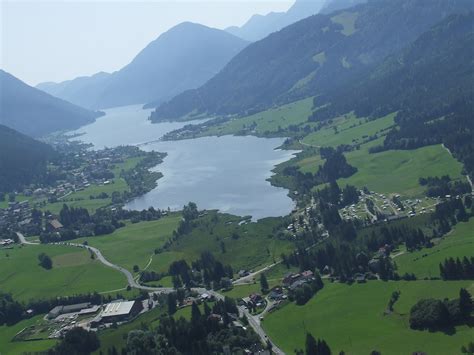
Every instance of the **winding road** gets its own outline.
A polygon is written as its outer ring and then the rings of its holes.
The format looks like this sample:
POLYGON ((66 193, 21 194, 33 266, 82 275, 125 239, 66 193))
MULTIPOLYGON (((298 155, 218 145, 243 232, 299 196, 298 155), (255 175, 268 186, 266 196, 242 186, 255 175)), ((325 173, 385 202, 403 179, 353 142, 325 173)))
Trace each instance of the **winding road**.
MULTIPOLYGON (((151 287, 142 285, 135 280, 133 274, 128 270, 107 260, 103 255, 99 249, 91 246, 77 243, 65 242, 58 242, 52 244, 83 248, 93 253, 99 262, 120 272, 126 276, 129 287, 152 292, 169 293, 176 291, 172 288, 166 287, 151 287)), ((273 352, 278 355, 286 354, 276 346, 269 338, 263 329, 260 324, 260 315, 256 316, 251 315, 245 307, 239 305, 239 316, 245 315, 249 322, 249 324, 260 338, 265 345, 270 340, 273 352)), ((207 290, 203 288, 193 288, 192 290, 201 294, 205 292, 220 300, 224 299, 223 295, 213 290, 207 290)), ((38 245, 41 243, 35 242, 31 242, 27 240, 22 233, 16 232, 17 235, 21 244, 30 245, 38 245)), ((251 278, 260 273, 276 265, 282 261, 279 261, 255 272, 247 276, 247 277, 251 278)), ((269 306, 267 302, 266 311, 269 306)))

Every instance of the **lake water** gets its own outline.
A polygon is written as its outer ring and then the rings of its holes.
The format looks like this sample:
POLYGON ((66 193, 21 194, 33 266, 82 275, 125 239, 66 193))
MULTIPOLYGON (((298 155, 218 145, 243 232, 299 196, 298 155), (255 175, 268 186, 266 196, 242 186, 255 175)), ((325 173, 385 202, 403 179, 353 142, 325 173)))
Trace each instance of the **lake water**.
POLYGON ((214 209, 242 216, 250 215, 255 219, 272 216, 280 216, 288 214, 293 207, 293 203, 287 195, 288 190, 271 186, 267 179, 272 175, 271 171, 275 165, 291 158, 295 152, 275 149, 283 143, 283 139, 278 138, 266 139, 249 136, 241 137, 234 136, 208 137, 177 141, 156 141, 166 133, 189 123, 167 123, 151 124, 147 119, 151 110, 144 110, 139 106, 127 106, 104 111, 106 115, 89 125, 81 128, 74 133, 84 133, 78 139, 84 142, 91 143, 97 148, 150 143, 140 146, 144 150, 153 150, 168 153, 163 163, 153 169, 162 172, 163 176, 154 190, 130 202, 126 207, 140 210, 151 206, 162 209, 170 208, 175 211, 190 201, 195 202, 199 208, 214 209))

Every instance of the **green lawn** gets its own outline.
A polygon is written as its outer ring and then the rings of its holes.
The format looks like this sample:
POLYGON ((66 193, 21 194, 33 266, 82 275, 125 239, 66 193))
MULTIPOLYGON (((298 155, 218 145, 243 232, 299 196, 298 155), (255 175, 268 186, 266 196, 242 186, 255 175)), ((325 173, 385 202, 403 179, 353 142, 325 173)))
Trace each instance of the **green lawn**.
POLYGON ((303 143, 314 146, 328 146, 335 147, 342 144, 360 144, 369 137, 377 134, 382 135, 386 129, 394 125, 395 112, 384 117, 370 121, 355 117, 353 113, 351 113, 337 118, 333 120, 332 124, 306 136, 303 140, 303 143))
POLYGON ((391 150, 373 154, 368 153, 368 147, 381 143, 380 140, 371 142, 362 146, 360 150, 353 151, 346 154, 347 161, 352 165, 358 168, 358 172, 350 177, 345 179, 339 179, 338 183, 342 186, 346 184, 350 184, 359 187, 367 186, 371 190, 381 193, 398 193, 405 196, 422 196, 425 188, 419 185, 419 177, 440 176, 449 174, 452 179, 465 179, 461 174, 462 168, 462 164, 456 160, 440 145, 427 146, 413 150, 391 150))
POLYGON ((313 98, 309 98, 298 101, 275 108, 269 109, 265 111, 245 117, 232 120, 220 125, 212 126, 204 132, 204 135, 216 135, 237 134, 243 131, 260 135, 278 132, 279 128, 284 129, 291 125, 298 125, 307 122, 308 117, 312 112, 313 98))
POLYGON ((327 283, 324 288, 304 306, 298 306, 293 303, 286 305, 282 309, 268 315, 263 322, 264 328, 275 343, 288 353, 293 353, 295 349, 304 349, 306 331, 317 337, 325 339, 334 354, 344 349, 346 354, 368 354, 373 350, 377 350, 386 355, 410 354, 414 351, 423 351, 431 355, 459 354, 460 346, 474 340, 474 329, 467 326, 456 327, 456 334, 448 335, 441 332, 415 331, 410 329, 408 323, 408 314, 412 305, 422 298, 457 298, 460 287, 468 287, 471 293, 474 293, 474 282, 470 281, 448 282, 436 281, 390 282, 373 281, 366 284, 343 285, 327 283), (389 316, 383 314, 391 294, 395 290, 401 290, 400 300, 395 304, 395 312, 389 316))
POLYGON ((30 319, 24 320, 12 326, 0 326, 0 354, 5 355, 14 355, 33 352, 45 351, 52 347, 57 342, 54 340, 24 341, 12 341, 13 337, 24 328, 34 325, 42 320, 43 314, 30 319))
POLYGON ((142 222, 134 224, 129 224, 125 227, 118 229, 113 233, 108 235, 89 238, 82 238, 74 241, 79 243, 86 241, 92 246, 97 247, 108 260, 132 271, 134 265, 138 265, 141 271, 149 262, 151 256, 154 259, 148 269, 158 271, 153 267, 157 259, 161 259, 163 255, 155 255, 154 250, 160 247, 171 237, 174 230, 176 229, 181 218, 181 214, 175 214, 162 218, 156 221, 142 222))
POLYGON ((425 248, 419 251, 403 254, 395 258, 398 268, 400 276, 406 272, 415 274, 418 278, 431 277, 439 277, 439 264, 443 262, 446 258, 453 257, 453 258, 466 256, 471 257, 474 253, 474 217, 467 222, 462 222, 456 225, 453 231, 441 239, 437 245, 431 248, 425 248))
POLYGON ((272 263, 274 259, 279 259, 282 252, 287 253, 293 249, 292 243, 286 240, 280 240, 273 235, 273 228, 281 222, 281 218, 267 218, 256 222, 240 224, 243 218, 226 214, 218 214, 213 211, 201 219, 199 227, 194 229, 190 234, 183 236, 172 246, 170 251, 176 253, 188 261, 196 260, 203 251, 211 251, 217 259, 226 264, 230 264, 236 273, 239 269, 255 269, 261 266, 272 263), (225 253, 221 249, 221 241, 225 246, 225 253), (235 233, 239 238, 231 237, 235 233))
POLYGON ((118 272, 103 265, 98 261, 91 259, 89 253, 85 250, 66 246, 48 245, 28 245, 24 246, 16 246, 12 249, 0 250, 0 283, 2 291, 13 293, 14 298, 20 301, 27 301, 31 299, 44 299, 83 293, 107 291, 126 287, 126 278, 118 272), (47 270, 38 265, 38 255, 43 252, 53 259, 53 266, 52 270, 47 270))

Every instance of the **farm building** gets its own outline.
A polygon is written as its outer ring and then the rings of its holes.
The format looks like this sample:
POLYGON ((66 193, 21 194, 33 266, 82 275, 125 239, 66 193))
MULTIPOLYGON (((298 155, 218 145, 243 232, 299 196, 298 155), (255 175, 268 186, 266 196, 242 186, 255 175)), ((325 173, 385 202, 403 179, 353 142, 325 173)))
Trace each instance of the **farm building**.
POLYGON ((100 315, 101 321, 103 323, 109 323, 123 321, 128 319, 134 316, 140 312, 143 308, 142 302, 137 301, 121 301, 107 304, 104 309, 100 315))

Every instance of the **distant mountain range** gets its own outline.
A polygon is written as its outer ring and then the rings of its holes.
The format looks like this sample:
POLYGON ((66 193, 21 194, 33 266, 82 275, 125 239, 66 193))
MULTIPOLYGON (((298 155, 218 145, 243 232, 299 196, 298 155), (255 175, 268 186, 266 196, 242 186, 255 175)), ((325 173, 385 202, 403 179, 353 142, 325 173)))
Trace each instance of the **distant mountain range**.
POLYGON ((353 6, 359 3, 365 2, 368 0, 296 0, 287 12, 272 12, 266 15, 261 15, 257 14, 253 16, 241 27, 234 26, 226 28, 226 31, 249 41, 256 41, 262 39, 272 33, 278 31, 287 26, 312 15, 320 13, 328 13, 353 6))
POLYGON ((179 24, 160 36, 145 48, 126 66, 113 74, 99 73, 91 77, 83 77, 57 84, 51 83, 38 84, 37 88, 76 104, 95 109, 134 104, 142 104, 152 102, 156 105, 186 90, 198 87, 219 72, 230 59, 248 45, 247 41, 221 30, 211 28, 198 24, 186 22, 179 24))
POLYGON ((103 113, 99 112, 93 112, 52 96, 42 91, 28 85, 6 72, 0 69, 0 123, 30 136, 37 137, 56 131, 75 129, 85 124, 92 122, 103 113))
POLYGON ((3 125, 0 125, 0 155, 0 192, 8 192, 27 185, 33 181, 40 181, 42 176, 46 175, 46 162, 56 154, 50 146, 46 145, 3 125))
POLYGON ((153 121, 173 119, 179 119, 189 114, 226 115, 243 115, 252 113, 309 96, 321 95, 341 88, 370 67, 375 66, 388 56, 396 53, 434 25, 450 14, 474 10, 474 3, 467 0, 431 0, 429 6, 417 0, 377 0, 362 4, 327 15, 320 14, 309 17, 272 34, 260 41, 251 44, 230 61, 222 71, 200 88, 182 93, 166 103, 158 107, 151 117, 153 121))

